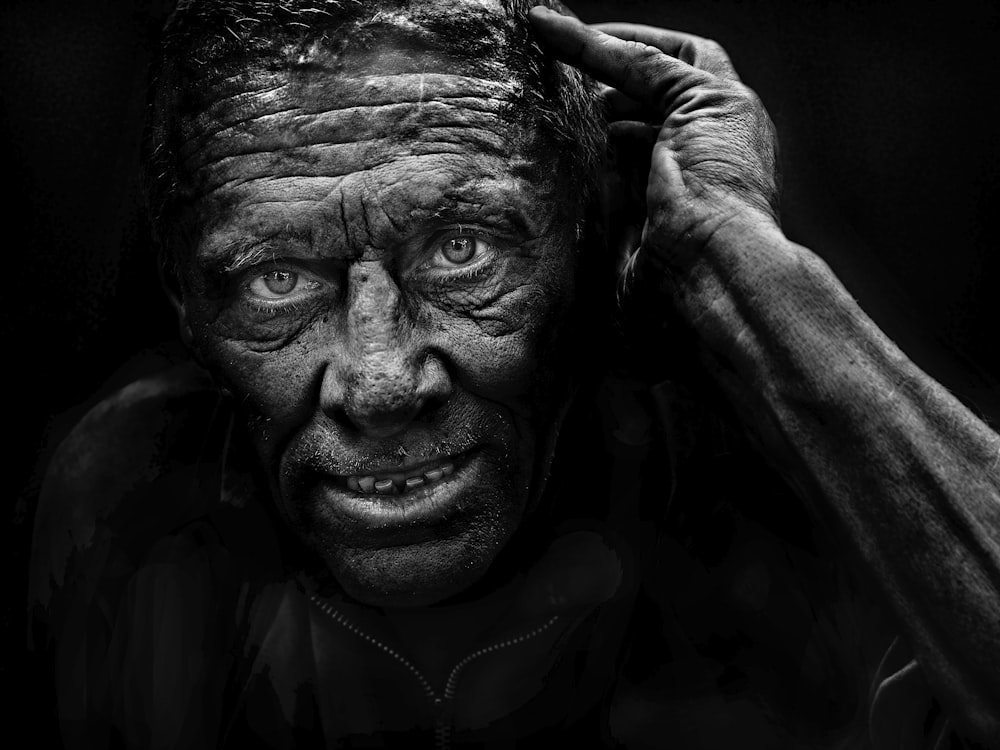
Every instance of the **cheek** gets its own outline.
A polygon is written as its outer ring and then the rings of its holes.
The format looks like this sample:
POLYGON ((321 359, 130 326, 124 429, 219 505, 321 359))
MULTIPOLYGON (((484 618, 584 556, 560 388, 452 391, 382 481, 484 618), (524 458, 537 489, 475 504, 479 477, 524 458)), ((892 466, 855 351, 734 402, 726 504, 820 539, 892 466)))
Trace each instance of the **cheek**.
POLYGON ((252 431, 274 447, 298 425, 308 420, 315 411, 318 401, 319 380, 322 375, 322 363, 303 339, 294 339, 279 348, 266 351, 257 351, 241 342, 210 335, 199 339, 196 349, 203 363, 219 382, 231 392, 241 410, 247 414, 252 431))
POLYGON ((495 305, 437 327, 441 332, 440 348, 448 352, 467 390, 509 403, 521 403, 526 407, 538 406, 534 402, 549 389, 557 378, 560 360, 560 334, 566 323, 566 314, 572 298, 572 286, 567 277, 558 276, 539 283, 528 284, 498 301, 495 305))
POLYGON ((461 385, 473 394, 485 396, 509 404, 516 404, 536 387, 545 365, 539 330, 524 328, 500 336, 484 334, 481 325, 473 321, 463 321, 448 328, 447 348, 461 385))

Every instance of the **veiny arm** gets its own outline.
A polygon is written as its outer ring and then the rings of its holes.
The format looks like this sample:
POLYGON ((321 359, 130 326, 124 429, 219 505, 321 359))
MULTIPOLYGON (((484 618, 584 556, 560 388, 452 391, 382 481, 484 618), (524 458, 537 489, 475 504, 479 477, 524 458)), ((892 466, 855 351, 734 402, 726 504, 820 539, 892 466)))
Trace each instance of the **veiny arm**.
MULTIPOLYGON (((969 736, 991 744, 1000 738, 1000 438, 936 382, 920 370, 875 326, 817 255, 787 240, 777 224, 773 137, 770 122, 757 97, 739 81, 723 51, 713 42, 666 30, 617 24, 588 27, 576 20, 536 9, 531 13, 538 33, 560 58, 609 85, 604 96, 626 118, 660 122, 647 189, 648 214, 636 271, 663 279, 680 314, 697 333, 709 367, 771 459, 819 513, 839 526, 883 591, 934 690, 959 727, 969 736)), ((639 125, 618 123, 612 127, 642 129, 639 125)))
POLYGON ((967 732, 989 741, 1000 737, 1000 438, 904 356, 862 312, 822 262, 775 231, 734 222, 720 228, 703 251, 704 260, 685 283, 683 309, 706 343, 718 379, 739 405, 746 421, 800 492, 840 525, 885 593, 939 697, 967 732))

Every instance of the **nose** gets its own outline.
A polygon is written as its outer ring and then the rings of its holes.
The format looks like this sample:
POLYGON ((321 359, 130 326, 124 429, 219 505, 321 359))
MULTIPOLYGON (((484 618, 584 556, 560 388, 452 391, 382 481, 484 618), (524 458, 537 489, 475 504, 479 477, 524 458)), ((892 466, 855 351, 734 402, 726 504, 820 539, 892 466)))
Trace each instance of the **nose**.
POLYGON ((446 400, 451 392, 451 381, 443 361, 427 347, 427 332, 406 308, 398 286, 386 269, 376 262, 359 262, 352 265, 348 272, 348 295, 345 334, 323 375, 321 405, 325 413, 336 421, 349 424, 365 435, 376 438, 386 438, 403 431, 411 422, 424 416, 446 400))

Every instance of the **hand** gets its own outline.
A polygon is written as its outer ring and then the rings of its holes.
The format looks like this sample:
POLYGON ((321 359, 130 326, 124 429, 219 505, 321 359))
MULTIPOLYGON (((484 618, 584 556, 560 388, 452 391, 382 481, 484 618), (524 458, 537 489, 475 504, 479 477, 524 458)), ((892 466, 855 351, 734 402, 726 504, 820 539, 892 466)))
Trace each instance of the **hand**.
POLYGON ((776 143, 772 123, 756 94, 740 82, 725 51, 715 42, 675 31, 623 23, 587 24, 538 6, 529 13, 537 33, 557 57, 606 85, 603 91, 612 139, 636 137, 654 141, 646 190, 647 212, 639 261, 650 262, 668 272, 682 273, 694 263, 718 228, 729 221, 747 219, 777 224, 776 143))

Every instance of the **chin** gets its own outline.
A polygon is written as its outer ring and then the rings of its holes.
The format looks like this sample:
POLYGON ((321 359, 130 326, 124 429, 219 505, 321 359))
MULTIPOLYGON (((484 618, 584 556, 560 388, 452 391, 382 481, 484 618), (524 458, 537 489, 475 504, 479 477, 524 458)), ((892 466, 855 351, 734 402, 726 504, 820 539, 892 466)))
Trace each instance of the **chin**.
POLYGON ((314 470, 294 453, 287 472, 278 473, 285 482, 277 482, 279 512, 301 544, 320 560, 346 594, 362 603, 383 607, 417 607, 437 603, 463 593, 483 578, 526 517, 532 483, 531 452, 518 454, 484 443, 449 461, 450 471, 410 491, 398 487, 389 495, 361 491, 331 473, 314 470))
POLYGON ((439 603, 460 594, 470 588, 484 576, 513 532, 513 527, 505 534, 483 538, 481 534, 462 535, 442 540, 371 550, 340 550, 324 555, 329 569, 345 593, 353 599, 367 605, 388 608, 424 607, 439 603))

